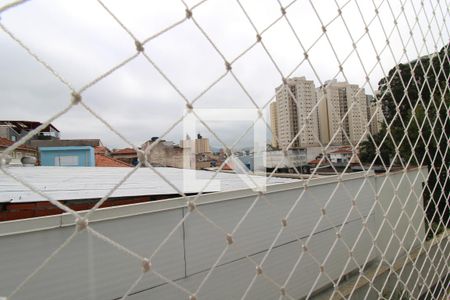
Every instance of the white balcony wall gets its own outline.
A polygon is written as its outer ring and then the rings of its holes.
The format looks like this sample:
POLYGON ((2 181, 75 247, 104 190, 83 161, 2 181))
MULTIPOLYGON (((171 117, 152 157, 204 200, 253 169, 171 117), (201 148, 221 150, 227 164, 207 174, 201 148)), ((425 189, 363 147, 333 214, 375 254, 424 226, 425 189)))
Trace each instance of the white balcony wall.
MULTIPOLYGON (((392 232, 403 239, 402 244, 407 250, 420 243, 416 236, 424 237, 421 191, 426 170, 408 170, 407 179, 399 174, 391 174, 387 180, 385 176, 369 176, 365 182, 364 175, 355 174, 347 175, 340 185, 335 177, 313 180, 305 191, 301 183, 288 183, 269 187, 267 193, 259 200, 235 234, 234 242, 198 294, 198 299, 240 299, 255 274, 255 267, 245 256, 251 257, 256 263, 261 261, 281 227, 281 220, 296 201, 301 197, 288 220, 288 226, 280 236, 263 266, 263 271, 280 285, 284 282, 303 250, 301 246, 309 237, 308 250, 300 262, 286 288, 287 292, 295 298, 305 297, 311 290, 320 290, 329 284, 328 276, 334 279, 359 267, 367 261, 379 259, 381 253, 373 247, 373 238, 380 228, 381 233, 376 240, 377 249, 388 249, 386 256, 391 259, 397 256, 398 245, 391 241, 392 232), (397 224, 394 229, 385 226, 384 219, 397 224), (317 261, 321 262, 327 275, 321 274, 317 261), (392 200, 394 194, 393 187, 399 185, 396 198, 392 200), (348 247, 353 247, 352 259, 349 259, 348 247), (392 204, 384 218, 383 209, 392 204), (341 230, 341 239, 336 240, 337 230, 341 230), (410 233, 412 224, 417 234, 410 233), (413 182, 413 189, 406 189, 413 182), (361 221, 367 218, 366 226, 361 221)), ((136 258, 85 232, 81 232, 11 299, 119 299, 139 276, 141 265, 136 258)), ((72 217, 66 215, 0 223, 0 296, 7 296, 73 232, 72 217)), ((182 198, 156 202, 104 209, 95 213, 89 225, 104 235, 139 254, 148 257, 187 212, 182 198)), ((152 260, 154 269, 190 291, 194 292, 226 245, 225 234, 193 212, 152 260)), ((227 232, 231 232, 257 196, 250 189, 205 195, 200 198, 198 208, 227 232)), ((188 295, 149 272, 136 287, 130 299, 185 299, 188 295)), ((247 299, 277 299, 281 292, 259 275, 247 299)))

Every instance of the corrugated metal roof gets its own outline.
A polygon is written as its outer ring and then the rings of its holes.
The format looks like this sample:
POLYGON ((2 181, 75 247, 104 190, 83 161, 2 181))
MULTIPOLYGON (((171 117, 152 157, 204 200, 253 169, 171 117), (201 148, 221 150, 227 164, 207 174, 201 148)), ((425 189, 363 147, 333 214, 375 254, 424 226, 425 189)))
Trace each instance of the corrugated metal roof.
MULTIPOLYGON (((118 167, 114 168, 78 167, 11 167, 7 170, 56 200, 70 200, 100 198, 107 194, 132 169, 118 167)), ((140 168, 118 189, 110 197, 120 197, 144 195, 159 195, 178 194, 175 189, 168 184, 149 168, 140 168)), ((154 168, 179 189, 185 193, 198 193, 207 182, 191 182, 184 184, 184 178, 206 180, 214 176, 215 172, 195 170, 188 170, 162 167, 154 168)), ((0 171, 0 203, 10 202, 15 203, 25 202, 46 201, 43 197, 31 191, 20 183, 0 171)), ((220 186, 208 186, 203 192, 229 191, 249 187, 238 174, 218 173, 215 179, 220 180, 220 186)), ((284 178, 270 178, 269 184, 294 182, 299 180, 284 178)))

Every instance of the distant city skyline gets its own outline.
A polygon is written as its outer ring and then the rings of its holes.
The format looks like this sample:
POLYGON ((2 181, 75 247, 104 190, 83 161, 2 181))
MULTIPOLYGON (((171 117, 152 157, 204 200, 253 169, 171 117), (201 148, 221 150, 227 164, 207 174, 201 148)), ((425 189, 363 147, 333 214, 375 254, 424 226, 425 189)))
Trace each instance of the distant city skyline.
MULTIPOLYGON (((400 51, 393 56, 388 50, 381 53, 378 61, 377 55, 386 44, 379 22, 371 23, 371 37, 376 50, 368 39, 358 40, 357 51, 363 58, 368 74, 363 69, 344 25, 334 20, 329 30, 331 42, 336 45, 334 54, 323 35, 322 26, 310 4, 293 3, 285 10, 297 16, 289 20, 308 52, 309 63, 305 62, 295 69, 304 58, 304 52, 288 25, 283 21, 263 32, 266 27, 280 16, 279 3, 250 1, 243 4, 248 12, 275 64, 271 60, 261 45, 257 44, 246 52, 256 41, 256 33, 237 3, 218 2, 214 5, 201 4, 192 11, 197 22, 231 65, 233 73, 245 89, 228 73, 203 95, 204 90, 226 73, 223 59, 190 19, 143 45, 146 53, 186 98, 191 100, 202 94, 193 108, 254 108, 251 99, 260 107, 267 105, 266 121, 269 122, 268 103, 274 99, 276 87, 282 84, 282 77, 305 76, 317 86, 329 79, 351 82, 364 87, 368 95, 378 88, 377 82, 385 76, 384 72, 397 64, 418 57, 413 43, 408 43, 405 54, 400 51), (338 71, 342 62, 343 73, 338 71)), ((60 1, 49 3, 45 1, 28 1, 22 5, 2 13, 1 24, 77 90, 137 52, 134 41, 97 2, 83 1, 60 1)), ((143 56, 139 55, 135 59, 82 93, 83 102, 131 142, 138 146, 153 136, 160 136, 184 113, 185 101, 143 56)), ((0 62, 0 97, 2 104, 0 119, 46 121, 70 103, 70 91, 1 29, 0 42, 3 58, 0 62)), ((107 1, 108 7, 138 39, 144 40, 186 16, 185 7, 180 3, 143 3, 130 5, 122 1, 107 1)), ((61 130, 61 138, 100 138, 108 147, 119 148, 129 146, 81 106, 75 106, 68 112, 51 122, 61 130)), ((243 126, 216 123, 210 125, 229 145, 245 130, 243 126)), ((315 2, 316 9, 326 14, 321 17, 326 24, 336 18, 336 10, 327 3, 315 2)), ((364 24, 360 17, 346 18, 348 26, 363 34, 364 24)), ((176 126, 164 139, 178 141, 182 138, 182 127, 176 126)), ((210 140, 212 146, 221 146, 206 129, 202 128, 201 133, 210 140)), ((341 10, 344 15, 358 15, 355 7, 347 6, 341 10)), ((403 49, 401 41, 394 38, 390 40, 391 49, 403 49)), ((359 3, 361 9, 373 14, 373 3, 359 3)), ((391 21, 390 13, 380 11, 379 19, 391 21)), ((398 21, 399 30, 407 30, 408 25, 402 20, 398 21)), ((243 139, 242 146, 251 145, 251 135, 243 139)), ((432 50, 433 40, 427 37, 426 42, 432 50)), ((392 3, 393 10, 398 8, 398 3, 392 3)), ((196 3, 188 1, 190 7, 196 3)))
POLYGON ((382 117, 381 109, 376 110, 380 105, 372 95, 365 95, 365 89, 355 84, 334 80, 326 81, 324 85, 316 88, 313 81, 308 80, 304 77, 288 78, 286 84, 278 87, 276 101, 272 102, 270 106, 271 126, 278 139, 272 138, 272 147, 284 149, 288 147, 295 148, 315 147, 321 145, 355 145, 367 139, 367 135, 378 133, 381 127, 382 117), (366 125, 375 113, 376 115, 370 123, 366 134, 366 125))

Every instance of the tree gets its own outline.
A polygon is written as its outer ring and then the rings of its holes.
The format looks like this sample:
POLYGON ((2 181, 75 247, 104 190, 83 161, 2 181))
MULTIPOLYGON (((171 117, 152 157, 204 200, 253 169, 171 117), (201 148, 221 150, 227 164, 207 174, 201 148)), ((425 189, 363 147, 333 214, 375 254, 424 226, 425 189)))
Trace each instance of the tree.
POLYGON ((405 166, 427 166, 429 174, 428 180, 425 184, 423 197, 428 223, 438 223, 448 226, 450 206, 448 196, 450 192, 450 184, 447 172, 450 165, 449 141, 450 123, 448 116, 450 112, 450 94, 448 77, 450 73, 449 43, 438 52, 404 64, 400 64, 391 69, 386 77, 379 81, 379 98, 382 104, 382 109, 386 122, 380 132, 361 145, 361 161, 370 163, 375 159, 376 164, 384 163, 388 168, 391 164, 405 166))

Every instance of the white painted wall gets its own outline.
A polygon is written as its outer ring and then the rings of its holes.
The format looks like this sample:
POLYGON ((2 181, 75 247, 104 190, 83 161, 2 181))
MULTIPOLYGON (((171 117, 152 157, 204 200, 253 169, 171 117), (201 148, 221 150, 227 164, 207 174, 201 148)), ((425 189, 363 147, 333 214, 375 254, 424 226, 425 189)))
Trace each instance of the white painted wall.
MULTIPOLYGON (((324 270, 332 279, 357 268, 367 260, 375 259, 379 253, 370 250, 373 243, 369 231, 373 234, 380 228, 384 231, 376 241, 380 248, 386 247, 391 229, 380 225, 383 218, 379 208, 370 209, 375 202, 381 207, 391 204, 392 192, 387 184, 382 185, 385 176, 369 176, 367 182, 363 184, 364 177, 352 174, 336 188, 337 181, 331 178, 318 179, 304 192, 299 182, 270 187, 266 196, 270 203, 262 199, 255 206, 235 235, 235 241, 199 293, 198 299, 240 299, 255 273, 255 267, 247 260, 246 255, 258 262, 262 259, 281 226, 281 220, 299 196, 304 193, 288 221, 287 231, 283 232, 263 267, 264 272, 280 284, 284 282, 302 251, 301 245, 316 227, 308 246, 308 252, 318 261, 323 262, 324 270), (346 245, 354 246, 353 258, 343 270, 349 257, 346 245), (345 222, 341 232, 342 240, 336 240, 336 230, 345 222), (326 202, 326 217, 316 225, 326 202), (369 215, 366 230, 361 219, 369 215), (323 261, 334 244, 332 255, 323 261)), ((119 299, 140 273, 140 261, 83 231, 22 289, 13 299, 119 299)), ((71 216, 54 216, 34 220, 0 223, 0 296, 6 296, 72 233, 74 226, 60 227, 59 223, 72 222, 71 216), (41 225, 48 229, 38 229, 41 225)), ((188 217, 183 227, 174 234, 152 261, 154 269, 191 291, 195 290, 226 245, 225 234, 194 213, 188 217)), ((149 256, 157 246, 186 213, 182 200, 173 199, 157 202, 101 210, 90 224, 94 229, 143 256, 149 256)), ((255 197, 250 190, 205 195, 199 199, 199 209, 227 231, 232 231, 255 197)), ((401 174, 392 174, 389 180, 395 183, 401 183, 396 203, 386 217, 392 222, 400 220, 395 230, 400 236, 412 223, 423 236, 423 228, 418 225, 423 215, 420 198, 408 198, 410 182, 401 178, 401 174), (411 213, 411 223, 399 216, 403 202, 405 211, 411 213), (415 206, 420 207, 412 214, 415 206)), ((312 287, 316 290, 329 284, 328 278, 320 273, 320 269, 310 255, 305 255, 286 288, 288 293, 296 298, 304 297, 312 287)), ((185 299, 187 295, 148 272, 129 299, 185 299)), ((259 276, 247 299, 277 299, 281 292, 259 276)), ((413 190, 419 194, 423 177, 414 182, 413 190)), ((412 235, 408 235, 402 244, 409 247, 413 242, 412 235)), ((417 171, 408 171, 408 178, 423 174, 417 171)), ((390 243, 388 254, 391 258, 396 245, 390 243)))
POLYGON ((377 200, 376 210, 377 222, 380 232, 377 244, 380 248, 386 250, 385 258, 389 261, 394 261, 396 257, 403 255, 406 251, 419 245, 425 241, 425 229, 424 220, 425 216, 421 194, 422 192, 422 184, 426 179, 428 173, 424 168, 421 172, 413 171, 393 174, 388 177, 378 177, 376 181, 379 196, 377 200), (396 234, 392 235, 393 230, 396 234))

